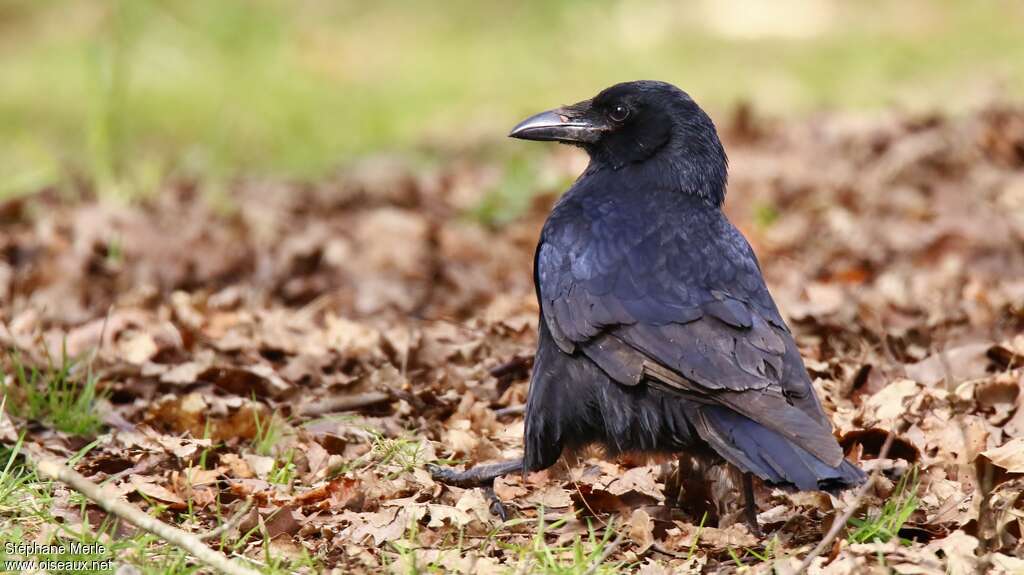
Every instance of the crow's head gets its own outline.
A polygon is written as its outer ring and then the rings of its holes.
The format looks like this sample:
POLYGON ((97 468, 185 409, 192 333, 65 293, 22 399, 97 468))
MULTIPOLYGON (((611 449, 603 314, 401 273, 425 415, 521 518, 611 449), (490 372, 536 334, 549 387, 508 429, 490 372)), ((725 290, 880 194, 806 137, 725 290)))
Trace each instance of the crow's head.
POLYGON ((580 146, 591 155, 593 170, 611 169, 616 171, 634 167, 653 172, 719 206, 724 198, 726 175, 726 156, 712 121, 687 93, 670 84, 656 81, 635 81, 613 85, 591 99, 531 116, 515 127, 510 137, 530 140, 555 141, 580 146))

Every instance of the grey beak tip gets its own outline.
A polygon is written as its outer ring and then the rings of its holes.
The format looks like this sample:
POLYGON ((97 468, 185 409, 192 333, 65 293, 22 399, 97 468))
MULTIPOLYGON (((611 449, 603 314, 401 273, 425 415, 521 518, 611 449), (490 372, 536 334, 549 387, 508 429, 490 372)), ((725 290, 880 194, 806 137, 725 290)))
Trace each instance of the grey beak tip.
POLYGON ((510 131, 509 137, 518 139, 542 141, 581 142, 593 141, 597 136, 597 132, 600 128, 595 126, 584 120, 572 120, 567 117, 561 108, 536 114, 522 121, 510 131))

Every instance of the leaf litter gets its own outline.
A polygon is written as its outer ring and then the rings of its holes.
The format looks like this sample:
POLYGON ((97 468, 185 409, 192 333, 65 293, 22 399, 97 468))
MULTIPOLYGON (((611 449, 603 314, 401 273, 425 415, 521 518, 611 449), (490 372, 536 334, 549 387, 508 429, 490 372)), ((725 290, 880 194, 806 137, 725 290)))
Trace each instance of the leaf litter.
MULTIPOLYGON (((0 204, 0 309, 4 396, 18 402, 16 364, 45 368, 56 358, 75 358, 76 377, 86 370, 98 381, 102 435, 76 462, 77 469, 165 520, 197 533, 211 531, 249 500, 255 503, 226 537, 244 542, 238 552, 259 560, 266 552, 314 557, 321 568, 346 573, 426 569, 474 573, 523 572, 543 566, 538 549, 572 563, 574 543, 596 549, 609 529, 625 536, 606 561, 636 573, 787 571, 816 543, 854 496, 756 489, 764 537, 753 536, 740 521, 732 477, 720 466, 705 471, 704 493, 674 484, 670 461, 625 456, 608 462, 594 452, 537 473, 498 479, 493 490, 514 518, 502 524, 482 490, 438 485, 424 468, 429 463, 469 465, 516 456, 522 447, 522 414, 538 316, 530 270, 538 231, 560 185, 540 185, 536 200, 498 226, 469 216, 493 191, 502 168, 493 158, 467 156, 429 169, 399 160, 371 160, 323 182, 297 183, 240 180, 231 187, 227 211, 205 202, 199 182, 180 181, 133 205, 45 190, 0 204)), ((774 295, 790 323, 847 455, 880 474, 855 517, 872 535, 853 537, 853 525, 808 571, 839 574, 886 568, 902 573, 1021 572, 1024 542, 1024 259, 1024 109, 992 105, 963 117, 893 114, 872 118, 824 116, 801 122, 736 121, 725 130, 733 170, 726 210, 755 246, 774 295), (896 434, 889 458, 877 459, 888 432, 896 434)), ((50 428, 8 404, 0 424, 7 443, 23 430, 29 448, 68 458, 93 440, 50 428)), ((538 182, 569 182, 581 165, 575 152, 559 149, 539 162, 538 182)), ((103 515, 63 497, 53 499, 54 515, 97 526, 103 515)), ((41 528, 24 536, 43 541, 50 533, 41 528)), ((0 524, 17 518, 5 509, 0 524)))

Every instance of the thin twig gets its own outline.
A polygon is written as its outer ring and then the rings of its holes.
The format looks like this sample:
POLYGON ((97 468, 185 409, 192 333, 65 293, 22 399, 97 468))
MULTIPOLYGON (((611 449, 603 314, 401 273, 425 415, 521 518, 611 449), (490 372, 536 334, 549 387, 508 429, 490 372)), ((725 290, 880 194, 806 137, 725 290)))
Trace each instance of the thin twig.
POLYGON ((91 351, 87 364, 87 374, 91 376, 92 368, 96 359, 103 347, 109 323, 114 307, 113 305, 109 305, 101 327, 98 343, 91 351))
POLYGON ((517 570, 515 575, 527 575, 530 571, 533 561, 533 554, 528 554, 518 570, 517 570))
POLYGON ((163 456, 149 456, 132 466, 110 475, 98 482, 99 485, 102 486, 115 483, 126 476, 133 474, 137 474, 141 475, 167 459, 163 456))
POLYGON ((383 392, 372 391, 355 395, 341 396, 306 404, 299 409, 300 414, 306 416, 316 416, 331 413, 356 410, 385 402, 391 399, 391 394, 383 392))
POLYGON ((244 502, 240 509, 227 521, 211 531, 201 535, 197 536, 199 540, 204 541, 215 539, 232 529, 240 523, 248 513, 254 504, 254 498, 247 498, 244 502))
POLYGON ((593 517, 595 519, 604 527, 609 527, 608 523, 601 519, 599 514, 594 510, 583 494, 578 483, 572 475, 571 468, 565 458, 562 458, 561 461, 566 470, 566 473, 572 483, 575 490, 578 494, 581 501, 593 517))
POLYGON ((593 575, 600 567, 617 549, 621 544, 623 540, 623 536, 620 532, 612 543, 607 546, 602 553, 596 560, 592 562, 588 569, 584 573, 584 575, 593 575))
POLYGON ((499 418, 506 417, 516 416, 521 415, 525 412, 525 404, 521 404, 498 409, 494 411, 495 416, 499 418))
POLYGON ((504 363, 489 369, 489 373, 494 377, 500 380, 505 379, 512 380, 527 377, 534 362, 534 356, 521 356, 517 355, 510 360, 504 363))
POLYGON ((653 543, 650 548, 651 550, 664 555, 675 558, 682 559, 689 559, 692 555, 671 550, 659 543, 653 543))
POLYGON ((37 461, 37 468, 40 474, 63 482, 82 494, 108 512, 186 551, 203 563, 227 575, 259 575, 259 572, 238 562, 232 561, 222 554, 209 547, 198 537, 161 521, 113 495, 106 493, 96 484, 58 460, 48 458, 37 461))
MULTIPOLYGON (((797 574, 804 573, 810 565, 825 549, 829 547, 839 534, 859 507, 867 491, 874 483, 880 473, 880 467, 876 467, 870 476, 858 490, 848 509, 840 516, 835 519, 826 535, 818 544, 804 559, 796 571, 797 574)), ((885 459, 894 440, 896 434, 890 429, 886 440, 879 453, 878 460, 885 459)))

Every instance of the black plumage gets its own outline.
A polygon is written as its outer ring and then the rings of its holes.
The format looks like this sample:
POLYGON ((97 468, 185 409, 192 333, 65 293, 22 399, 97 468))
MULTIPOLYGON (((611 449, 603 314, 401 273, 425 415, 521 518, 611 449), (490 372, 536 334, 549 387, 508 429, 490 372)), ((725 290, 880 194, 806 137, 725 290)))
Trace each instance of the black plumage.
MULTIPOLYGON (((864 473, 845 459, 813 388, 791 334, 769 294, 752 248, 721 210, 727 181, 727 158, 711 119, 686 93, 667 83, 643 81, 614 85, 590 100, 530 117, 513 130, 512 137, 566 142, 583 147, 592 159, 587 169, 555 205, 542 231, 536 253, 534 275, 541 311, 539 344, 526 409, 524 471, 550 467, 564 451, 598 443, 613 452, 675 452, 708 448, 744 472, 752 473, 771 484, 805 490, 841 488, 862 482, 864 473)), ((508 472, 512 465, 491 467, 491 473, 508 472)))

